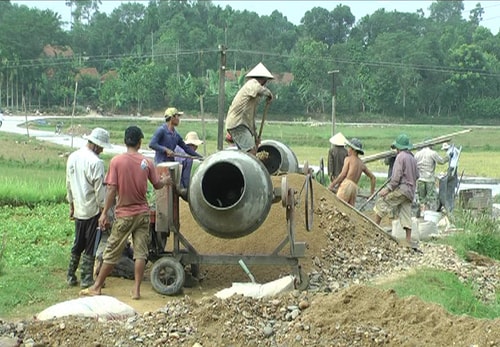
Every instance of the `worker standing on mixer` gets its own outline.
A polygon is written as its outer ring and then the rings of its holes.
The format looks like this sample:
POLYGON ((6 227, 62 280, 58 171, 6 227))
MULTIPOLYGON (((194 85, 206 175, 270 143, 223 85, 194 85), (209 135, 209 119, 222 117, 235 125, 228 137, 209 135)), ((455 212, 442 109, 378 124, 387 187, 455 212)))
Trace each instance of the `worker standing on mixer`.
POLYGON ((258 135, 255 123, 256 111, 259 100, 262 96, 266 97, 269 104, 272 101, 273 95, 269 89, 264 85, 270 80, 275 78, 262 63, 260 63, 246 74, 247 81, 240 89, 230 105, 226 119, 226 129, 233 141, 240 150, 256 155, 258 146, 260 145, 260 139, 258 135))

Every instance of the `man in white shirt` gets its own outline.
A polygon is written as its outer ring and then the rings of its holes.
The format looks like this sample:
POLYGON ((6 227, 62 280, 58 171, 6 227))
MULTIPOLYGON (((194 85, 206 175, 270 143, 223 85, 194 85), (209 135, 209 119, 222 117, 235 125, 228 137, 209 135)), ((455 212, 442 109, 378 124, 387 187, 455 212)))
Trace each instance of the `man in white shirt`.
POLYGON ((417 182, 417 192, 421 209, 422 210, 430 210, 435 211, 437 207, 436 180, 435 174, 436 164, 445 164, 448 160, 448 156, 442 157, 435 151, 433 150, 431 145, 429 145, 416 152, 415 157, 419 174, 419 178, 417 182))
POLYGON ((82 261, 80 266, 81 274, 80 287, 87 288, 93 284, 93 270, 96 252, 100 239, 98 222, 104 203, 105 193, 104 177, 105 173, 104 162, 98 157, 104 148, 110 148, 109 133, 103 128, 94 128, 90 135, 83 137, 88 140, 87 145, 72 153, 68 158, 66 172, 67 199, 70 205, 70 217, 75 223, 75 237, 73 246, 71 250, 71 257, 67 274, 67 283, 71 286, 77 286, 76 272, 82 256, 82 261))

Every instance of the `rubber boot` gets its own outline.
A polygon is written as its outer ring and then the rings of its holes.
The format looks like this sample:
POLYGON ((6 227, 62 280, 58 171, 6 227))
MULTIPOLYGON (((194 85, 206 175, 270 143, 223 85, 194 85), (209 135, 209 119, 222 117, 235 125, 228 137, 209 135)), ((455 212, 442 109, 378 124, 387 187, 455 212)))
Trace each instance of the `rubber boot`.
POLYGON ((94 280, 93 273, 94 267, 95 257, 84 254, 82 258, 81 271, 81 279, 80 286, 83 288, 87 288, 93 285, 94 284, 94 280))
POLYGON ((80 259, 80 255, 72 254, 71 253, 71 258, 69 263, 67 275, 67 284, 71 286, 76 286, 78 282, 77 283, 76 271, 78 267, 80 259))

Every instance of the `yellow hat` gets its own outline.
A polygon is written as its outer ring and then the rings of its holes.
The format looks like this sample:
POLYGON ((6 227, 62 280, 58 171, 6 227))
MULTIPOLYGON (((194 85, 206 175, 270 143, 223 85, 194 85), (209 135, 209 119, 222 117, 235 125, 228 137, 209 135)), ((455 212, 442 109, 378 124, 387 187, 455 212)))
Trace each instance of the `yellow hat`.
POLYGON ((171 117, 175 115, 182 115, 185 113, 183 112, 179 112, 177 108, 173 107, 170 107, 166 109, 164 114, 165 118, 166 121, 170 120, 171 117))

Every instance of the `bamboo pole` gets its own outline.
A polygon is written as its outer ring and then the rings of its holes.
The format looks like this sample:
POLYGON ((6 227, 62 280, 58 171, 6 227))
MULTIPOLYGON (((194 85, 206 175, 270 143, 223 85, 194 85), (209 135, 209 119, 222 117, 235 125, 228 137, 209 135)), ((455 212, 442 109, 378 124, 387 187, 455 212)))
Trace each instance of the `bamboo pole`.
MULTIPOLYGON (((451 137, 467 133, 472 131, 472 129, 467 129, 460 131, 444 135, 419 143, 413 145, 413 149, 417 150, 425 147, 430 145, 434 145, 442 143, 451 141, 451 137)), ((367 163, 388 157, 395 156, 397 152, 394 150, 391 150, 383 152, 361 158, 364 163, 367 163)))
POLYGON ((76 101, 78 86, 78 81, 76 81, 75 84, 74 97, 73 101, 73 105, 71 119, 71 148, 73 148, 74 134, 74 122, 73 122, 75 111, 76 105, 76 101))

